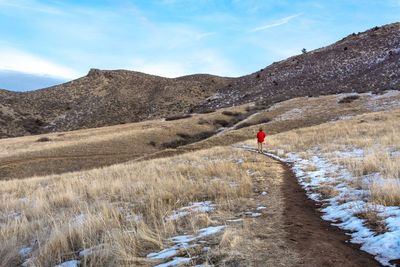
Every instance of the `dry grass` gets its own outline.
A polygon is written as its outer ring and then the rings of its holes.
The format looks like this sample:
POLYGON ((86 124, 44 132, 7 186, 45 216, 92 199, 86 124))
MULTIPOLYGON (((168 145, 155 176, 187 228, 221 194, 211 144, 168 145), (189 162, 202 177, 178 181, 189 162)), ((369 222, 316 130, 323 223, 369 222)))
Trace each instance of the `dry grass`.
POLYGON ((222 114, 226 112, 244 112, 245 106, 221 110, 207 114, 195 114, 188 118, 172 121, 156 120, 98 128, 81 130, 62 133, 51 133, 40 136, 29 136, 16 138, 0 139, 0 179, 23 178, 28 177, 62 173, 112 165, 112 164, 124 162, 162 151, 168 148, 197 141, 205 138, 217 130, 220 126, 212 123, 216 120, 223 120, 229 123, 233 122, 237 118, 222 114), (44 137, 49 138, 48 142, 36 142, 44 137), (199 124, 199 119, 210 123, 199 124), (183 139, 182 135, 188 137, 183 139))
POLYGON ((323 124, 316 126, 294 130, 270 136, 267 140, 268 148, 275 150, 283 149, 287 152, 293 152, 300 153, 304 158, 309 158, 312 154, 309 153, 310 149, 317 147, 326 157, 334 162, 346 167, 355 177, 353 186, 357 187, 361 186, 366 187, 361 181, 361 177, 378 173, 384 178, 388 179, 388 184, 374 184, 368 188, 371 192, 371 201, 379 204, 390 205, 399 205, 400 201, 400 185, 399 181, 400 173, 400 159, 399 155, 392 155, 392 151, 400 151, 400 109, 390 111, 373 113, 357 116, 351 119, 323 124), (354 149, 360 149, 364 151, 364 154, 357 157, 354 155, 344 156, 336 152, 343 151, 351 151, 354 149), (394 179, 396 182, 390 182, 394 179))
MULTIPOLYGON (((140 158, 162 157, 166 155, 171 155, 165 147, 173 147, 177 144, 187 144, 188 140, 180 138, 176 134, 181 133, 191 136, 197 136, 201 133, 208 132, 214 132, 221 126, 217 122, 230 125, 243 119, 251 112, 251 104, 219 110, 205 114, 194 114, 189 118, 173 121, 152 120, 136 123, 61 133, 52 133, 44 135, 52 140, 48 142, 34 142, 41 136, 32 136, 0 140, 0 179, 21 178, 37 175, 45 175, 55 173, 62 173, 110 165, 140 158)), ((187 145, 179 151, 188 151, 232 144, 252 138, 257 132, 260 125, 264 127, 268 135, 327 122, 338 118, 351 116, 369 112, 375 108, 387 109, 400 98, 400 96, 384 97, 377 99, 369 94, 361 94, 359 100, 345 104, 339 104, 338 100, 343 97, 334 95, 311 98, 307 97, 297 98, 279 103, 270 108, 257 106, 257 113, 242 122, 252 126, 232 131, 227 131, 220 135, 215 135, 205 141, 187 145)), ((306 145, 300 142, 299 146, 306 145)))
POLYGON ((373 183, 370 186, 371 197, 374 202, 387 206, 400 206, 400 195, 399 191, 400 187, 400 183, 399 179, 396 179, 396 181, 390 181, 392 182, 381 184, 383 183, 373 183))
POLYGON ((326 199, 331 198, 337 196, 339 192, 335 189, 333 185, 322 185, 315 189, 315 191, 321 195, 323 199, 326 199))
POLYGON ((210 200, 216 203, 221 211, 228 211, 236 207, 238 202, 252 194, 251 179, 243 168, 233 161, 233 157, 242 158, 241 152, 233 152, 225 147, 165 159, 159 159, 146 162, 132 163, 59 176, 35 177, 27 179, 1 182, 1 195, 0 266, 14 266, 22 262, 18 254, 19 249, 26 246, 34 246, 33 254, 36 266, 49 266, 73 258, 84 248, 95 248, 93 254, 85 258, 85 265, 96 266, 100 262, 109 266, 116 266, 138 264, 148 262, 144 257, 149 251, 161 248, 165 238, 174 234, 178 231, 193 231, 212 223, 212 219, 204 216, 194 216, 176 222, 164 219, 171 211, 194 201, 210 200))
POLYGON ((355 215, 360 218, 365 220, 368 227, 374 231, 379 234, 383 233, 387 231, 387 226, 384 220, 381 216, 378 215, 379 211, 376 208, 370 207, 369 208, 360 210, 360 211, 354 214, 355 215))

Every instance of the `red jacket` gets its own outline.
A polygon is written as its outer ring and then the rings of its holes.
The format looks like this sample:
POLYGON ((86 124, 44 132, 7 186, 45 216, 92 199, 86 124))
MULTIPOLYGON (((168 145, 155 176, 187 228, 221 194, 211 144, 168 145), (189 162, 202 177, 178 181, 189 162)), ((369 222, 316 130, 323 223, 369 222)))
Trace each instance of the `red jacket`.
POLYGON ((259 142, 264 142, 264 140, 266 136, 266 135, 263 131, 259 131, 257 134, 258 143, 259 142))

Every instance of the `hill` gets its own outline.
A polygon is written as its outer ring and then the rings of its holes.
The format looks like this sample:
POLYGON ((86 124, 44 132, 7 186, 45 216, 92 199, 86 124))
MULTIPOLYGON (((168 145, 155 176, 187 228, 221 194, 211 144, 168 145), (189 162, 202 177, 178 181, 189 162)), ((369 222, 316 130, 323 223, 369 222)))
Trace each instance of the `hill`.
POLYGON ((228 107, 246 103, 254 102, 263 107, 296 97, 324 95, 347 92, 380 92, 390 89, 398 90, 400 86, 400 22, 374 28, 362 33, 352 34, 332 45, 322 48, 275 63, 255 73, 237 78, 227 78, 208 75, 192 75, 172 79, 149 75, 137 72, 122 70, 111 71, 92 69, 87 76, 61 85, 26 93, 18 93, 1 90, 0 115, 0 137, 10 137, 58 131, 65 131, 135 122, 189 113, 203 113, 223 107, 228 107))
POLYGON ((1 102, 0 107, 0 123, 3 127, 0 133, 0 137, 7 137, 42 133, 54 131, 65 131, 86 128, 91 128, 140 121, 153 118, 168 117, 189 109, 192 106, 215 92, 216 88, 223 87, 230 79, 209 75, 194 75, 171 79, 125 70, 115 70, 111 71, 92 69, 86 76, 61 85, 26 93, 17 93, 4 90, 0 91, 1 102))
POLYGON ((349 92, 356 92, 360 93, 369 91, 378 92, 391 89, 400 90, 400 23, 394 23, 380 27, 375 27, 367 31, 357 34, 353 33, 334 44, 300 55, 294 56, 282 61, 274 63, 266 68, 246 76, 236 79, 226 87, 219 89, 215 98, 211 101, 205 101, 198 106, 198 111, 207 108, 218 108, 255 101, 265 105, 269 105, 296 97, 325 95, 349 92))

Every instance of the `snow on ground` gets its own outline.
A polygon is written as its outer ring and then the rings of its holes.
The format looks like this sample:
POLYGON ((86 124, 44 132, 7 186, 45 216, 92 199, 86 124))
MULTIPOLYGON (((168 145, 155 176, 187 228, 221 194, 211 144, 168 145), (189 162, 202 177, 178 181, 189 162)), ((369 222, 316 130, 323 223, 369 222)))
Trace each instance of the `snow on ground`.
POLYGON ((55 266, 56 267, 79 267, 80 263, 80 261, 76 260, 70 260, 55 266))
POLYGON ((176 266, 184 263, 188 263, 193 259, 188 257, 177 257, 183 251, 200 246, 202 239, 221 233, 225 228, 224 224, 220 226, 212 226, 198 230, 196 234, 192 235, 183 235, 172 237, 168 240, 173 243, 173 245, 162 250, 161 251, 148 254, 147 257, 148 258, 156 260, 168 260, 168 262, 157 265, 158 267, 162 266, 163 267, 176 266))
POLYGON ((182 217, 184 217, 192 213, 208 213, 214 211, 215 207, 215 203, 213 205, 211 201, 205 201, 203 202, 194 202, 189 204, 189 206, 186 206, 172 212, 172 214, 167 217, 166 220, 176 220, 182 217))
MULTIPOLYGON (((310 198, 319 201, 324 198, 317 190, 321 183, 340 182, 333 188, 339 193, 335 196, 324 200, 328 207, 321 210, 324 214, 322 219, 334 222, 338 227, 351 232, 352 242, 361 245, 361 249, 375 256, 378 261, 384 265, 390 266, 389 261, 400 258, 400 207, 388 207, 367 202, 363 199, 369 194, 366 190, 352 188, 349 184, 354 177, 343 167, 331 163, 320 155, 315 155, 309 160, 302 159, 296 154, 289 153, 285 161, 293 163, 293 169, 301 184, 306 190, 310 198), (365 224, 365 220, 356 216, 356 214, 368 210, 378 210, 379 214, 387 225, 388 231, 380 234, 372 231, 365 224), (317 167, 315 171, 305 171, 309 165, 317 167), (335 173, 338 177, 330 177, 330 173, 335 173)), ((356 151, 352 153, 356 157, 360 155, 360 151, 356 151)), ((352 152, 348 151, 340 154, 350 155, 352 152)))
POLYGON ((191 259, 192 258, 180 257, 176 257, 170 261, 154 266, 157 267, 166 267, 177 266, 177 265, 190 263, 191 259))
POLYGON ((400 108, 400 91, 390 90, 388 92, 387 90, 384 94, 378 95, 374 95, 370 97, 365 105, 369 110, 374 111, 378 111, 396 108, 400 108))
MULTIPOLYGON (((370 193, 366 190, 351 187, 350 184, 355 178, 348 170, 341 166, 331 162, 317 149, 313 149, 307 152, 312 152, 314 156, 309 159, 305 159, 294 153, 289 153, 284 157, 279 157, 270 153, 264 153, 267 155, 278 160, 291 164, 292 168, 299 182, 306 191, 309 198, 318 201, 324 202, 323 214, 322 218, 331 222, 338 227, 351 233, 351 243, 361 244, 361 249, 373 255, 382 264, 386 266, 395 266, 388 262, 396 259, 400 259, 400 207, 396 206, 385 206, 367 202, 366 197, 370 193), (357 217, 358 213, 369 210, 377 211, 379 216, 382 218, 387 227, 387 231, 383 233, 376 233, 367 227, 364 219, 357 217), (337 194, 329 198, 325 198, 318 190, 321 186, 331 183, 337 194)), ((341 151, 336 153, 338 157, 345 157, 358 158, 365 154, 362 150, 353 148, 346 151, 341 151)), ((378 174, 374 174, 373 182, 381 181, 382 183, 399 182, 398 179, 386 179, 378 174)), ((253 151, 257 151, 253 147, 243 145, 242 148, 253 151)), ((366 183, 372 179, 366 175, 362 180, 366 183)))
POLYGON ((302 118, 305 111, 303 109, 297 108, 293 108, 274 118, 274 121, 280 121, 291 120, 298 119, 302 118))
POLYGON ((84 214, 79 214, 70 221, 70 225, 74 227, 80 226, 81 225, 85 223, 87 219, 87 216, 84 214))
POLYGON ((23 248, 22 248, 19 250, 19 254, 22 258, 26 258, 32 251, 32 247, 25 247, 23 248))

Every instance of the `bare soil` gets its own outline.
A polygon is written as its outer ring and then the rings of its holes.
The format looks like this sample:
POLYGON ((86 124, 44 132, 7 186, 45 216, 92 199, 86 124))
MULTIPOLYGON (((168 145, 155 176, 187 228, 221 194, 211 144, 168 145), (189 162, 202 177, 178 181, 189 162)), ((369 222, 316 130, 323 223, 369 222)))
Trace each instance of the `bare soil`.
POLYGON ((319 210, 320 206, 306 196, 305 192, 298 183, 296 178, 289 166, 282 163, 285 171, 285 177, 282 189, 285 201, 284 214, 285 221, 284 226, 287 232, 287 241, 301 256, 301 261, 295 266, 380 266, 380 264, 369 254, 360 250, 358 245, 353 244, 349 242, 349 236, 343 231, 338 228, 333 226, 328 222, 321 219, 322 214, 319 210))

